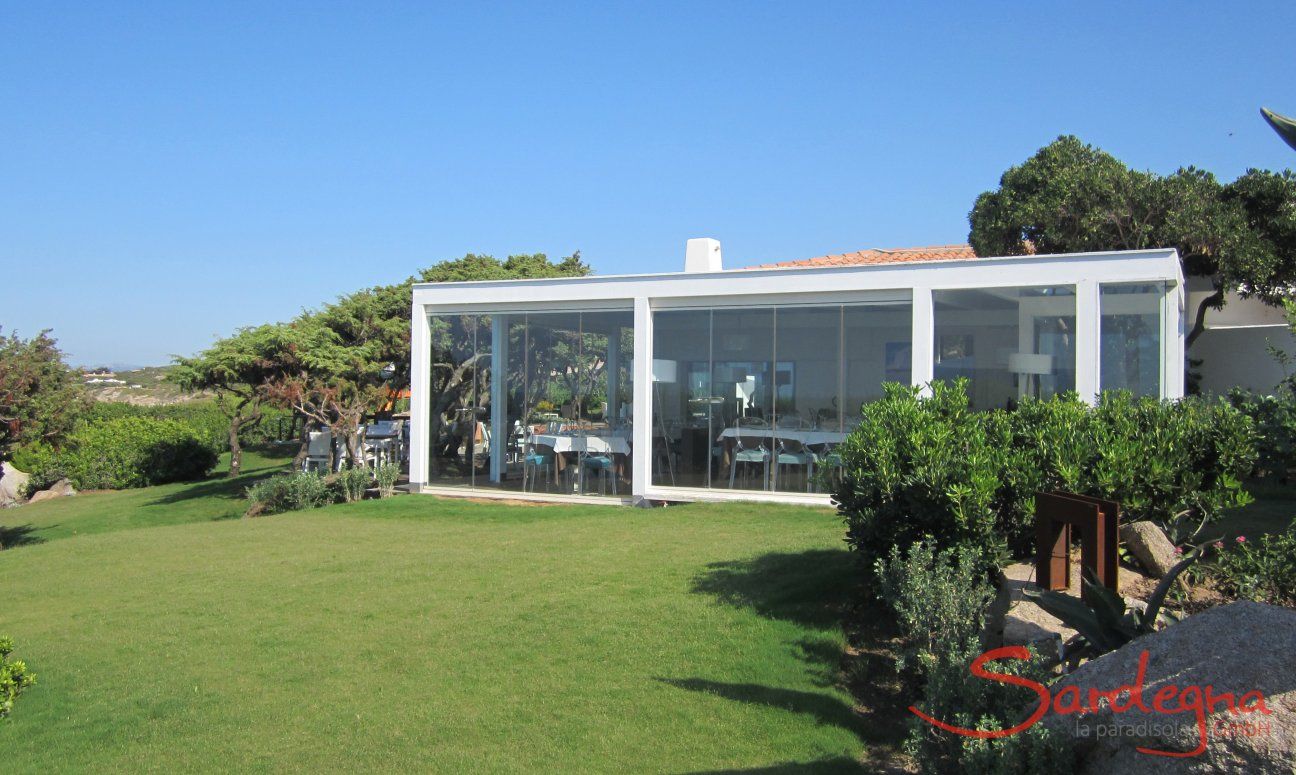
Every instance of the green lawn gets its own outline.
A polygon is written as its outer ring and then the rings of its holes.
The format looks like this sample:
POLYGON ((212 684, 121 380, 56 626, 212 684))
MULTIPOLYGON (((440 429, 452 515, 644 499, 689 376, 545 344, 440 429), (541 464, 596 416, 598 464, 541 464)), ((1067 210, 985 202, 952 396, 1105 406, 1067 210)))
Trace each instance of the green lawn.
MULTIPOLYGON (((827 510, 752 505, 684 506, 653 510, 586 506, 507 506, 414 496, 255 519, 231 519, 243 510, 235 495, 253 474, 238 483, 212 482, 90 495, 0 513, 0 526, 28 525, 28 544, 0 553, 0 633, 11 634, 39 680, 0 727, 0 759, 6 772, 181 770, 696 771, 766 769, 858 770, 862 759, 894 745, 861 722, 837 675, 844 641, 837 618, 852 575, 839 521, 827 510)), ((256 458, 247 468, 265 470, 273 462, 256 458)))

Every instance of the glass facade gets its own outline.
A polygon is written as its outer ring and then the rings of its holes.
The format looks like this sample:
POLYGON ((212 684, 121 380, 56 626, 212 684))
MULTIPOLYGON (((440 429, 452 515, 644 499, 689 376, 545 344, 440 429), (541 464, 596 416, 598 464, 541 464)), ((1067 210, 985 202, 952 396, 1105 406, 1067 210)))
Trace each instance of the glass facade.
POLYGON ((909 301, 854 305, 802 305, 663 310, 653 314, 653 433, 652 482, 659 486, 799 492, 817 492, 816 471, 839 465, 832 448, 844 438, 863 401, 880 396, 883 381, 911 382, 912 309, 909 301))
POLYGON ((972 407, 978 409, 1011 407, 1025 396, 1046 397, 1075 389, 1076 352, 1075 347, 1076 313, 1074 286, 1037 287, 942 290, 933 292, 934 316, 934 378, 941 381, 967 377, 972 407))
MULTIPOLYGON (((627 282, 648 284, 631 294, 651 325, 651 352, 641 352, 643 373, 635 375, 636 313, 626 298, 575 299, 571 305, 608 305, 603 308, 548 310, 539 299, 492 303, 484 292, 478 314, 433 312, 455 302, 450 289, 436 288, 437 303, 426 302, 428 329, 414 332, 431 361, 416 370, 416 419, 411 450, 411 480, 435 487, 492 488, 514 493, 655 498, 652 488, 689 488, 750 493, 820 494, 841 469, 836 447, 859 422, 866 404, 883 396, 884 384, 967 378, 972 409, 1011 408, 1028 396, 1044 398, 1082 388, 1088 401, 1101 391, 1128 390, 1137 395, 1175 397, 1183 393, 1179 374, 1166 364, 1182 356, 1182 321, 1167 320, 1183 301, 1174 281, 1082 284, 1086 303, 1078 305, 1075 284, 938 289, 915 296, 903 288, 850 295, 818 287, 796 293, 773 289, 766 277, 747 297, 719 283, 714 295, 647 294, 655 280, 610 281, 608 293, 625 292, 627 282), (633 427, 635 400, 650 402, 641 428, 633 427), (505 303, 531 305, 531 311, 508 310, 505 303), (833 302, 799 303, 817 296, 833 302), (915 328, 923 334, 915 348, 915 328)), ((998 276, 981 270, 967 275, 971 286, 998 276)), ((1049 280, 1068 277, 1054 270, 1049 280)))
POLYGON ((501 488, 519 491, 600 495, 629 494, 631 448, 630 421, 633 403, 633 314, 629 311, 585 311, 480 315, 430 316, 431 362, 428 407, 428 480, 429 484, 501 488))
POLYGON ((1164 282, 1147 284, 1105 284, 1100 287, 1101 350, 1100 361, 1100 390, 1127 390, 1138 396, 1160 396, 1162 392, 1162 355, 1164 282))

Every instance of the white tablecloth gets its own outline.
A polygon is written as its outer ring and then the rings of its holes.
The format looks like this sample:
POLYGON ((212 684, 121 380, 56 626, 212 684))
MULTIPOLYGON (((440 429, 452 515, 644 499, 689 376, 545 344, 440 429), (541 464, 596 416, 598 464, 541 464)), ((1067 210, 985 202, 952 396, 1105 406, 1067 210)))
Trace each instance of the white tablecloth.
POLYGON ((849 434, 835 431, 795 429, 752 428, 748 427, 738 428, 731 427, 723 430, 716 440, 732 439, 741 436, 749 437, 780 438, 797 441, 810 446, 827 444, 832 445, 843 443, 849 434))
POLYGON ((629 455, 631 450, 628 441, 624 436, 613 433, 599 435, 536 434, 531 437, 531 443, 552 447, 556 453, 582 453, 607 454, 611 453, 629 455))

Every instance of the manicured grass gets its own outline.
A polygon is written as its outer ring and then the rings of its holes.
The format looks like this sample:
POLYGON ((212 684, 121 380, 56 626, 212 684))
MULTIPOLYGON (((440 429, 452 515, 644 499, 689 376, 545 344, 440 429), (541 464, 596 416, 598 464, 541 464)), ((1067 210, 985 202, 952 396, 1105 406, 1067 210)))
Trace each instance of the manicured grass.
POLYGON ((78 535, 240 517, 246 508, 242 493, 253 482, 285 468, 291 458, 272 456, 248 450, 244 455, 241 477, 226 479, 222 474, 229 469, 229 453, 222 455, 215 475, 205 482, 173 484, 141 489, 84 494, 71 498, 61 498, 0 512, 0 546, 10 547, 78 535))
POLYGON ((11 634, 39 680, 0 727, 0 757, 6 772, 183 770, 622 771, 672 772, 759 769, 857 770, 874 742, 838 683, 843 639, 837 617, 853 578, 840 524, 830 511, 760 505, 684 506, 653 510, 584 506, 506 506, 413 496, 255 519, 222 519, 242 511, 227 488, 211 483, 81 497, 24 514, 46 541, 0 552, 0 633, 11 634))

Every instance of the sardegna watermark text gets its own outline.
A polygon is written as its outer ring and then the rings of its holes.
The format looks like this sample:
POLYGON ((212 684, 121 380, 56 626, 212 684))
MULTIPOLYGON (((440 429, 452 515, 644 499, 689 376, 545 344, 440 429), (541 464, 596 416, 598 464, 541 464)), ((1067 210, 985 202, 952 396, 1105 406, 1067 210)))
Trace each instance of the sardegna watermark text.
MULTIPOLYGON (((1271 714, 1262 692, 1256 690, 1237 695, 1231 692, 1216 692, 1213 685, 1165 685, 1145 697, 1145 684, 1149 654, 1146 649, 1141 652, 1134 681, 1105 691, 1090 687, 1087 692, 1076 686, 1065 686, 1055 694, 1046 686, 1029 678, 987 670, 987 663, 1004 659, 1031 660, 1030 651, 1022 646, 1008 646, 984 652, 971 663, 970 672, 976 678, 1030 689, 1038 696, 1038 705, 1032 714, 1021 723, 1003 730, 978 730, 959 727, 927 715, 913 705, 908 709, 927 722, 943 730, 972 738, 995 739, 1016 735, 1036 724, 1051 711, 1058 716, 1080 715, 1099 711, 1104 701, 1116 716, 1134 710, 1171 717, 1192 713, 1198 735, 1197 747, 1190 751, 1170 751, 1141 747, 1135 749, 1144 754, 1181 758, 1200 756, 1206 749, 1209 736, 1261 736, 1270 734, 1269 722, 1263 719, 1271 714), (1233 716, 1219 718, 1208 728, 1208 716, 1224 708, 1233 716)), ((1081 736, 1136 736, 1143 739, 1163 733, 1173 733, 1178 727, 1167 721, 1162 729, 1154 722, 1140 721, 1129 725, 1115 723, 1090 726, 1081 736)))

